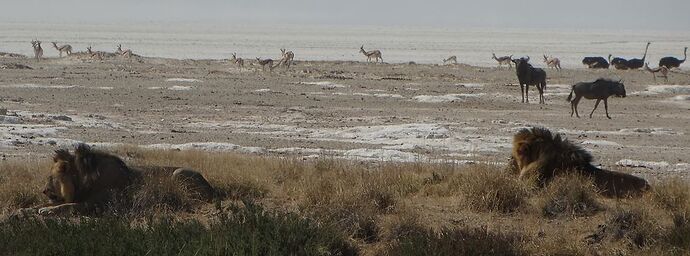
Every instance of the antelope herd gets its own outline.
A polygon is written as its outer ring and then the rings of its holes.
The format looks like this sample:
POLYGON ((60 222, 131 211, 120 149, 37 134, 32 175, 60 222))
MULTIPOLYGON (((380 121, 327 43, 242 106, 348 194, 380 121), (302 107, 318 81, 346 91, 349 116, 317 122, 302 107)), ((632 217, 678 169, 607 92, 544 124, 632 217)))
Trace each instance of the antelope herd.
MULTIPOLYGON (((656 82, 657 75, 668 81, 668 73, 674 68, 679 68, 687 58, 687 47, 685 47, 683 60, 671 56, 660 58, 658 68, 650 68, 646 58, 651 42, 647 42, 642 58, 626 59, 609 54, 607 58, 596 56, 584 57, 581 63, 591 69, 607 69, 611 67, 620 70, 636 70, 641 68, 645 71, 651 73, 656 82)), ((522 102, 529 103, 528 91, 530 85, 536 86, 540 97, 539 104, 545 104, 544 93, 546 86, 546 73, 543 69, 533 67, 529 62, 529 56, 513 60, 513 55, 509 55, 498 57, 492 51, 492 59, 496 61, 499 68, 507 64, 511 69, 514 63, 516 74, 521 88, 522 102)), ((622 82, 600 79, 590 83, 579 83, 573 86, 571 94, 568 99, 572 106, 572 112, 577 115, 577 106, 581 98, 596 99, 595 110, 600 100, 604 101, 607 116, 609 119, 607 98, 612 95, 625 97, 625 90, 622 82), (576 97, 571 100, 573 91, 576 97)), ((91 59, 102 60, 106 57, 121 56, 125 58, 136 56, 131 49, 123 49, 121 44, 118 44, 114 53, 92 51, 92 47, 88 46, 86 52, 72 53, 73 48, 70 44, 59 45, 55 42, 51 42, 53 46, 59 53, 59 57, 75 55, 91 59)), ((273 71, 274 67, 283 66, 288 70, 294 63, 295 52, 280 48, 280 58, 277 62, 270 58, 256 58, 256 62, 263 71, 273 71)), ((366 51, 363 44, 358 51, 366 57, 367 62, 383 62, 381 50, 366 51)), ((553 68, 558 71, 562 70, 560 58, 544 55, 543 60, 547 68, 553 68)), ((31 41, 34 57, 38 62, 43 56, 43 49, 39 40, 35 39, 31 41)), ((241 71, 244 67, 245 59, 237 57, 237 53, 232 52, 232 58, 228 60, 236 65, 241 71)), ((458 64, 457 56, 452 55, 442 60, 443 64, 458 64)))

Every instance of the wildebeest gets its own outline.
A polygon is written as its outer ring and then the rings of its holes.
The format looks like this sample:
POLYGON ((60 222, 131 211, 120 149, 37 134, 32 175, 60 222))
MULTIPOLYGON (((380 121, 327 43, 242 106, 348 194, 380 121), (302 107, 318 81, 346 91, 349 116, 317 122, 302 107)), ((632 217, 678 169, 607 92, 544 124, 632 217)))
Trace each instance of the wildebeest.
POLYGON ((684 52, 684 59, 680 60, 678 58, 672 57, 664 57, 660 59, 659 64, 660 67, 665 67, 668 69, 675 68, 679 68, 680 65, 685 62, 685 61, 687 57, 687 53, 688 47, 685 47, 684 52))
POLYGON ((574 112, 579 119, 579 114, 577 110, 577 107, 582 97, 589 99, 595 99, 597 100, 593 109, 589 116, 591 118, 594 111, 598 106, 601 100, 603 100, 605 106, 607 118, 611 119, 608 113, 608 108, 607 99, 612 95, 623 97, 625 97, 626 93, 624 85, 621 81, 616 81, 600 78, 593 82, 581 82, 573 85, 570 93, 567 99, 571 104, 571 118, 574 112), (573 92, 575 93, 575 98, 572 100, 573 92))
POLYGON ((529 56, 526 58, 512 59, 511 61, 515 63, 516 69, 516 73, 520 84, 522 100, 523 104, 525 102, 529 103, 528 92, 529 85, 535 85, 539 92, 540 100, 540 104, 545 104, 545 100, 543 95, 546 85, 546 73, 543 69, 539 68, 535 68, 529 63, 529 56))
POLYGON ((584 57, 581 64, 589 66, 588 67, 588 68, 595 69, 608 69, 609 67, 609 63, 605 58, 601 57, 584 57))

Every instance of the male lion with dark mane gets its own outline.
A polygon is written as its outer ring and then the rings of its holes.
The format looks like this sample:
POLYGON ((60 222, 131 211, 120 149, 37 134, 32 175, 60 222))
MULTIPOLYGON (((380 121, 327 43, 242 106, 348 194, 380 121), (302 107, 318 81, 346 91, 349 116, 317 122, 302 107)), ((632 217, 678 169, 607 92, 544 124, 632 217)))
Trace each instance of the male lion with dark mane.
POLYGON ((605 195, 623 197, 638 194, 649 189, 649 185, 644 179, 628 174, 600 169, 591 164, 593 157, 587 151, 556 134, 552 134, 548 129, 535 127, 530 129, 523 129, 514 135, 510 169, 522 179, 534 177, 542 187, 557 175, 574 172, 591 177, 599 192, 605 195))
POLYGON ((78 144, 73 155, 66 149, 56 150, 53 159, 53 163, 47 183, 43 193, 50 199, 50 204, 39 209, 38 214, 54 214, 60 212, 76 210, 81 211, 90 211, 96 206, 102 205, 108 202, 113 194, 124 190, 143 176, 161 175, 170 177, 184 187, 186 192, 200 199, 208 201, 215 195, 214 190, 205 178, 198 172, 187 169, 172 167, 152 167, 130 168, 118 157, 107 153, 94 150, 84 144, 78 144))

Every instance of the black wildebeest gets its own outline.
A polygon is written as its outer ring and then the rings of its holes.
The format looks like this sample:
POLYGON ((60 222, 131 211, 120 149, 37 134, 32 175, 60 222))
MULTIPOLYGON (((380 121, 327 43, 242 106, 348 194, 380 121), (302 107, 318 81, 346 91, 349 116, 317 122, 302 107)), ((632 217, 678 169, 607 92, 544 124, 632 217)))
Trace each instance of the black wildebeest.
POLYGON ((608 57, 609 59, 610 65, 611 65, 616 69, 623 70, 627 70, 628 68, 628 61, 625 59, 619 57, 615 57, 612 59, 611 60, 612 55, 610 53, 608 57))
POLYGON ((687 57, 687 53, 688 47, 685 47, 684 52, 684 59, 680 60, 674 57, 664 57, 660 59, 659 64, 660 68, 662 65, 668 69, 677 68, 683 63, 684 63, 687 57))
POLYGON ((534 68, 529 62, 529 56, 526 58, 512 59, 511 62, 515 63, 516 69, 516 73, 520 84, 522 100, 523 104, 525 101, 529 104, 528 91, 529 85, 535 85, 539 92, 540 104, 545 104, 545 100, 543 95, 546 85, 546 73, 543 69, 539 68, 534 68))
POLYGON ((582 65, 586 65, 591 69, 608 69, 609 67, 609 63, 605 58, 601 57, 584 57, 582 61, 582 65))
POLYGON ((643 56, 642 59, 640 59, 634 58, 627 61, 627 65, 628 69, 639 69, 643 67, 645 62, 647 52, 651 42, 648 42, 643 56))
POLYGON ((603 100, 605 106, 607 118, 611 119, 608 113, 608 108, 607 99, 612 95, 623 97, 625 97, 626 93, 624 85, 621 81, 616 81, 600 78, 593 82, 581 82, 573 85, 570 93, 567 99, 571 104, 571 118, 574 112, 579 119, 579 114, 577 110, 577 107, 582 97, 589 99, 595 99, 597 100, 593 109, 589 116, 591 118, 594 111, 598 106, 601 100, 603 100), (573 92, 575 93, 575 98, 572 100, 573 92))

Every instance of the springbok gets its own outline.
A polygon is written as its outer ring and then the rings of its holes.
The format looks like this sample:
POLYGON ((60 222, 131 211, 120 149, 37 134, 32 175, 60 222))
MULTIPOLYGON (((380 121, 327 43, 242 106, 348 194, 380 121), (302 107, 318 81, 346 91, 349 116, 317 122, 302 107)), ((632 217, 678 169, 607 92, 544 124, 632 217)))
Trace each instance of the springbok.
POLYGON ((282 58, 279 63, 280 66, 281 62, 284 66, 285 64, 288 69, 291 65, 294 59, 294 53, 291 51, 286 51, 286 49, 280 49, 282 58))
POLYGON ((36 61, 40 61, 40 57, 41 59, 43 55, 43 50, 41 46, 41 42, 37 40, 33 40, 31 41, 35 57, 36 61))
POLYGON ((360 52, 366 56, 367 58, 367 62, 370 62, 373 57, 378 64, 379 58, 383 63, 382 55, 380 51, 379 50, 365 51, 365 50, 362 45, 360 48, 360 52))
POLYGON ((262 70, 264 70, 265 71, 267 64, 269 68, 269 71, 272 71, 273 67, 274 69, 273 62, 274 62, 273 60, 269 58, 267 59, 263 59, 263 60, 258 57, 256 58, 258 63, 258 64, 262 66, 262 70))
POLYGON ((232 53, 232 59, 231 57, 230 61, 238 65, 239 68, 242 69, 244 65, 244 59, 236 57, 236 53, 232 53))
POLYGON ((131 49, 122 50, 121 44, 118 44, 117 48, 116 53, 124 57, 128 58, 132 56, 133 55, 131 49))
POLYGON ((669 69, 665 66, 659 66, 658 68, 652 69, 648 66, 648 62, 644 64, 644 70, 645 70, 653 74, 654 80, 655 82, 656 80, 656 73, 658 72, 662 74, 659 76, 664 78, 667 83, 668 81, 668 77, 669 69))
POLYGON ((89 45, 87 48, 87 52, 90 58, 100 60, 104 59, 101 53, 102 52, 93 52, 92 50, 92 46, 89 45))
POLYGON ((498 57, 494 54, 496 53, 492 53, 492 59, 496 60, 498 62, 498 66, 500 67, 506 64, 510 66, 512 69, 512 56, 514 55, 498 57))
POLYGON ((457 63, 457 58, 454 54, 453 56, 451 56, 443 60, 443 62, 444 66, 447 62, 452 62, 453 64, 457 64, 458 62, 457 63))
POLYGON ((560 59, 559 59, 555 57, 548 57, 545 55, 543 55, 544 59, 544 61, 547 65, 547 67, 552 68, 554 68, 559 71, 561 70, 560 59))
POLYGON ((59 56, 62 57, 63 52, 67 54, 67 56, 71 55, 72 51, 72 46, 68 44, 62 45, 63 46, 58 46, 56 42, 51 42, 55 49, 59 51, 59 56))

